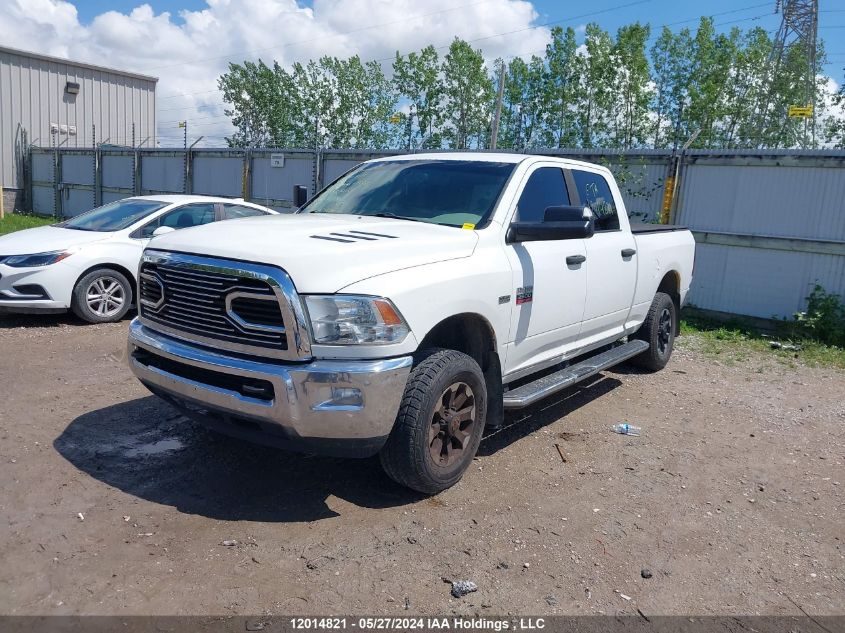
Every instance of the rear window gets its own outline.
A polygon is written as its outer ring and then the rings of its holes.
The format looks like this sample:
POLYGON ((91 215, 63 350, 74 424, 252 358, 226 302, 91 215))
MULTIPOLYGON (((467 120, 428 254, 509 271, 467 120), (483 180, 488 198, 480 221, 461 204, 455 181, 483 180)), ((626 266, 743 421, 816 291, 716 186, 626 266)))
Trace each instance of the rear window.
POLYGON ((223 218, 224 220, 267 215, 267 213, 259 209, 240 205, 226 203, 223 206, 223 218))
POLYGON ((597 231, 619 230, 620 226, 614 199, 609 186, 605 178, 599 174, 580 170, 571 170, 580 198, 581 204, 590 208, 595 217, 595 227, 597 231))

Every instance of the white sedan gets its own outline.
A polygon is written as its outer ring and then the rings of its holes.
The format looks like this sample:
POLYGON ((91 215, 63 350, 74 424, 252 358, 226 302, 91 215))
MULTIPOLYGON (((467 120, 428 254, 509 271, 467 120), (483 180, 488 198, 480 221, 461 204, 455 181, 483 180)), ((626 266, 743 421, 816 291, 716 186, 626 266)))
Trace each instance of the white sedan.
POLYGON ((192 195, 154 195, 128 198, 113 202, 53 225, 20 231, 0 237, 0 312, 38 313, 71 311, 93 324, 120 320, 132 306, 138 265, 143 249, 154 235, 217 221, 278 213, 272 209, 240 200, 192 195))

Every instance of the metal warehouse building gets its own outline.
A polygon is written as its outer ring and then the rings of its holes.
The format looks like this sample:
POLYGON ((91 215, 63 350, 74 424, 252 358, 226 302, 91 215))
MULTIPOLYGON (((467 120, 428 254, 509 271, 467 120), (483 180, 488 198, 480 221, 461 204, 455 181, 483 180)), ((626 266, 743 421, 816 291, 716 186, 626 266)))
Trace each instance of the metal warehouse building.
POLYGON ((0 184, 3 188, 5 209, 29 207, 25 189, 28 146, 72 148, 99 144, 155 146, 155 91, 157 78, 23 51, 0 46, 0 184))

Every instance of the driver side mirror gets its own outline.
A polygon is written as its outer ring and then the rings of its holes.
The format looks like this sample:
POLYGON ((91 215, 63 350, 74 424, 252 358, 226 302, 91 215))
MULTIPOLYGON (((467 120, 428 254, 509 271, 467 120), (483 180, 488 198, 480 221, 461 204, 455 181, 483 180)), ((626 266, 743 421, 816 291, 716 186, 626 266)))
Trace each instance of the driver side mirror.
POLYGON ((568 206, 553 206, 545 209, 543 222, 513 222, 509 227, 506 238, 508 243, 515 243, 531 241, 545 241, 569 239, 584 239, 592 237, 595 231, 594 217, 590 209, 586 207, 568 206))
POLYGON ((162 235, 167 234, 176 230, 175 228, 168 226, 159 226, 152 232, 152 237, 154 237, 162 235))

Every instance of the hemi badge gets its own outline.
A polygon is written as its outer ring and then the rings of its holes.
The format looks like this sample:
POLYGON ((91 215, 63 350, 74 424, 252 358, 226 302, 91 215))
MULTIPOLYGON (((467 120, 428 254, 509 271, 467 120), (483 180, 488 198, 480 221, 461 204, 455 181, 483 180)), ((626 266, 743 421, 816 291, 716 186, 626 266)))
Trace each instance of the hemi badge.
POLYGON ((533 286, 527 286, 523 287, 517 288, 516 299, 516 305, 519 305, 533 301, 533 286))
POLYGON ((499 297, 498 301, 499 305, 509 303, 511 299, 511 295, 504 295, 499 297))

